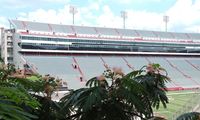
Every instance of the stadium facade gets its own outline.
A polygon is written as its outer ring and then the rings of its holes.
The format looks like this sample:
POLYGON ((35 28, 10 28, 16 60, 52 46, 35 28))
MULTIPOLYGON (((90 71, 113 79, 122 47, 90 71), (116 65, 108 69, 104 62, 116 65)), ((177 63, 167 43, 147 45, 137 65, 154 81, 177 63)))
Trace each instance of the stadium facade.
POLYGON ((25 64, 35 71, 44 74, 49 74, 67 81, 70 88, 78 88, 84 85, 85 81, 90 78, 99 75, 108 67, 120 67, 127 73, 134 69, 139 69, 144 65, 150 63, 159 63, 165 68, 166 68, 172 81, 166 85, 171 89, 179 89, 196 88, 200 86, 200 33, 180 33, 172 32, 150 31, 141 30, 121 29, 112 28, 92 27, 68 25, 51 24, 16 20, 10 20, 11 29, 1 29, 2 34, 1 41, 1 55, 5 62, 6 63, 11 63, 15 64, 16 68, 23 68, 25 64))

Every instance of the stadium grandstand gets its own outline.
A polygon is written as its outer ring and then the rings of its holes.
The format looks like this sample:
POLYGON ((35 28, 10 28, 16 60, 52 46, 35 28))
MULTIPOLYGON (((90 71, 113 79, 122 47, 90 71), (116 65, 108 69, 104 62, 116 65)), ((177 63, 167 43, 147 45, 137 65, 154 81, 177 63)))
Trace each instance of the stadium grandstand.
POLYGON ((69 88, 78 88, 83 87, 86 81, 92 77, 100 75, 108 67, 112 68, 115 67, 121 67, 125 73, 126 73, 139 69, 144 65, 151 63, 158 63, 166 69, 172 81, 166 84, 169 90, 177 90, 199 88, 200 86, 200 33, 179 33, 173 32, 151 31, 140 30, 122 29, 114 28, 92 27, 68 25, 51 24, 16 20, 9 20, 11 27, 10 29, 2 29, 2 37, 1 41, 2 45, 1 52, 2 57, 6 63, 11 63, 15 64, 16 68, 23 68, 26 64, 32 71, 44 74, 42 75, 49 74, 61 78, 68 83, 69 88))

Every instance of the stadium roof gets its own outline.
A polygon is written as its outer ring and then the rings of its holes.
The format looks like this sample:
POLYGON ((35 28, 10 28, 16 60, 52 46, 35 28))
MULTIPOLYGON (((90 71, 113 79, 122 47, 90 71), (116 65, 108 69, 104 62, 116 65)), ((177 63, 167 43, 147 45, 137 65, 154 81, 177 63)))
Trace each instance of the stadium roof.
POLYGON ((66 34, 83 35, 105 36, 122 37, 126 38, 130 37, 143 38, 152 38, 167 39, 186 40, 200 40, 200 33, 181 33, 171 32, 153 31, 141 30, 125 29, 113 28, 95 27, 79 26, 69 25, 53 24, 34 22, 26 21, 14 20, 10 20, 10 23, 13 25, 15 29, 22 30, 36 31, 49 32, 62 33, 66 34))

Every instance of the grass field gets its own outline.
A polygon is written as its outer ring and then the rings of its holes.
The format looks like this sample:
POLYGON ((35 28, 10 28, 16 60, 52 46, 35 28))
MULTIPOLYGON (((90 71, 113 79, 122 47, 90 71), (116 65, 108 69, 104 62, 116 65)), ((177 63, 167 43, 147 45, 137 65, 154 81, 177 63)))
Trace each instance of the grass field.
POLYGON ((162 104, 158 110, 154 110, 154 111, 157 115, 162 116, 170 120, 175 118, 181 114, 184 113, 191 111, 199 102, 200 98, 200 96, 197 91, 171 91, 167 93, 169 100, 169 104, 167 104, 167 108, 163 108, 162 104))

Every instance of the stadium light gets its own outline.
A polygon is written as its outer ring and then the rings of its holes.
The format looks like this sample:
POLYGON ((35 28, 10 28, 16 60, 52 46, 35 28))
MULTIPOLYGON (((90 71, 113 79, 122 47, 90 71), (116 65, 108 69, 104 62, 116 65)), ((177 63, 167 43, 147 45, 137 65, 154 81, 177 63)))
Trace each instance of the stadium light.
POLYGON ((72 16, 73 21, 72 22, 74 26, 74 17, 75 15, 78 11, 76 7, 74 6, 70 6, 69 12, 73 15, 72 16))
POLYGON ((167 25, 169 21, 169 16, 165 16, 167 15, 163 16, 163 20, 165 23, 165 30, 167 33, 167 25))
POLYGON ((127 17, 127 12, 125 11, 121 11, 121 16, 123 19, 123 27, 125 30, 125 21, 127 17))

